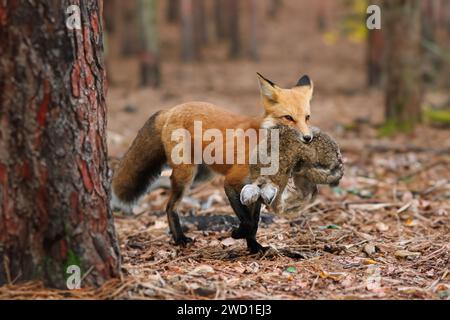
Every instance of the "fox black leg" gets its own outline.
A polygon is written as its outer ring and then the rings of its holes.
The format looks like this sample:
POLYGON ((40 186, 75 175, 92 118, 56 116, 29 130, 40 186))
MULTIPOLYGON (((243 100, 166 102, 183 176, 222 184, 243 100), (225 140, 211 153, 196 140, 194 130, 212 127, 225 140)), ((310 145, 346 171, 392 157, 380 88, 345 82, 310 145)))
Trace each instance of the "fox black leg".
POLYGON ((240 188, 236 188, 231 186, 225 185, 225 192, 229 200, 231 206, 238 217, 240 221, 240 225, 232 231, 232 237, 235 239, 246 239, 248 248, 251 253, 256 253, 264 250, 264 248, 257 242, 256 237, 259 221, 261 206, 260 200, 248 207, 244 205, 240 202, 240 188))
POLYGON ((190 171, 173 169, 171 180, 171 192, 167 206, 166 210, 168 221, 169 226, 173 239, 176 245, 186 246, 189 243, 193 241, 190 237, 186 237, 182 229, 177 211, 179 205, 182 200, 185 189, 191 184, 194 174, 194 170, 190 171))
POLYGON ((261 202, 259 199, 258 201, 250 206, 249 209, 251 213, 252 217, 252 225, 251 230, 249 235, 246 239, 247 243, 247 245, 251 253, 256 253, 266 251, 267 248, 264 247, 257 242, 256 237, 257 232, 259 224, 261 207, 261 202))

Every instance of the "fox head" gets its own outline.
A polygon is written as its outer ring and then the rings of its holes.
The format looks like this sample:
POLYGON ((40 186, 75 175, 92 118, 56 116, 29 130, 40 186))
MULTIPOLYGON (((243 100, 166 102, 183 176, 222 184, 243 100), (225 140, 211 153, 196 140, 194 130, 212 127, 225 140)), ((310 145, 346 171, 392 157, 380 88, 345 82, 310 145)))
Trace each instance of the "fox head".
POLYGON ((304 76, 300 79, 295 87, 291 89, 284 89, 279 87, 274 83, 258 73, 261 95, 265 112, 265 116, 262 125, 263 128, 271 128, 281 124, 289 126, 294 128, 301 133, 301 140, 306 143, 312 142, 313 134, 308 125, 310 118, 310 103, 313 93, 313 83, 308 76, 304 76))

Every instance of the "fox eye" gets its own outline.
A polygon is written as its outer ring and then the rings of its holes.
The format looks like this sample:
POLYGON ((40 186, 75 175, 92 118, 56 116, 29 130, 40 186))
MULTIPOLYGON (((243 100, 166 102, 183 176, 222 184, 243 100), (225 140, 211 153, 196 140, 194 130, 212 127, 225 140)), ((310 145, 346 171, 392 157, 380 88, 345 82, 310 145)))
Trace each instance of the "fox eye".
POLYGON ((310 119, 310 115, 307 115, 305 119, 307 123, 310 119))
POLYGON ((283 116, 283 118, 289 121, 294 122, 295 122, 295 121, 292 116, 288 115, 284 115, 286 116, 283 116))

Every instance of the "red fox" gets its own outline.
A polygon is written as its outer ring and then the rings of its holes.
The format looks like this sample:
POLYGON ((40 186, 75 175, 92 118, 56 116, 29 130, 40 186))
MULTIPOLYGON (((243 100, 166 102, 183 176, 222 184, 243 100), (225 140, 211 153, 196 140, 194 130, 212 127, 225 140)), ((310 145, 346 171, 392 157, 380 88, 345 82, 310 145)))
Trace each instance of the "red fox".
MULTIPOLYGON (((145 193, 151 184, 160 174, 163 167, 166 163, 172 168, 171 183, 171 191, 166 209, 170 230, 176 245, 185 245, 193 240, 184 235, 180 223, 177 211, 185 190, 189 188, 194 179, 199 166, 206 167, 214 172, 225 175, 224 190, 234 211, 240 220, 240 225, 232 231, 232 237, 236 239, 245 239, 250 253, 256 253, 265 249, 256 241, 261 206, 259 202, 249 206, 243 205, 240 201, 241 188, 250 182, 249 175, 248 156, 243 163, 232 164, 226 163, 200 164, 176 163, 171 155, 179 142, 173 140, 172 135, 176 130, 183 129, 190 133, 194 141, 194 122, 201 121, 203 130, 213 129, 218 130, 224 134, 229 129, 249 129, 272 128, 278 125, 290 126, 298 131, 301 141, 308 143, 312 141, 313 135, 309 127, 310 115, 310 103, 313 93, 313 83, 308 76, 303 76, 294 88, 288 89, 281 88, 258 73, 262 101, 265 112, 261 118, 251 118, 236 114, 211 104, 203 102, 192 102, 179 105, 165 111, 161 111, 151 116, 140 130, 115 172, 112 183, 113 201, 129 206, 136 201, 145 193)), ((201 146, 202 150, 206 148, 207 144, 202 142, 201 146)), ((236 147, 233 151, 235 155, 240 152, 236 147)), ((246 142, 245 149, 250 148, 246 142)))

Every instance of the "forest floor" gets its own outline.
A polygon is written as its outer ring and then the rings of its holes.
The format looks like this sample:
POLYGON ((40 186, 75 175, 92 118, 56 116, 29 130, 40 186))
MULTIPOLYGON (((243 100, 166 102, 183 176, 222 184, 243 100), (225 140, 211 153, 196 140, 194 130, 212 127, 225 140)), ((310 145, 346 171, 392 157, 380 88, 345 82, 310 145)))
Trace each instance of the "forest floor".
MULTIPOLYGON (((314 203, 300 208, 293 203, 287 215, 275 216, 264 210, 257 240, 271 248, 264 256, 247 254, 245 242, 230 239, 230 230, 237 222, 223 192, 221 176, 191 190, 183 203, 182 222, 196 242, 184 249, 172 245, 163 208, 168 194, 166 189, 155 190, 141 201, 133 217, 115 214, 117 232, 123 257, 123 280, 110 282, 101 289, 66 292, 44 290, 37 284, 19 287, 0 287, 0 297, 51 298, 194 299, 450 299, 450 142, 449 129, 420 126, 414 134, 385 138, 379 137, 377 127, 382 122, 383 98, 381 91, 365 89, 364 44, 344 38, 333 41, 317 32, 310 1, 286 1, 276 20, 263 22, 261 38, 260 61, 227 61, 222 47, 205 50, 202 63, 181 64, 170 46, 176 39, 177 30, 170 25, 162 30, 167 55, 163 65, 163 87, 157 90, 139 89, 136 85, 137 61, 109 60, 112 81, 108 97, 109 115, 109 149, 112 160, 121 157, 143 123, 156 110, 190 100, 208 101, 248 115, 261 115, 256 75, 257 70, 282 86, 292 85, 305 72, 315 80, 315 95, 312 105, 312 124, 329 132, 339 141, 345 160, 345 175, 339 188, 323 187, 314 203)), ((432 92, 426 96, 430 103, 443 98, 440 92, 432 92)))

